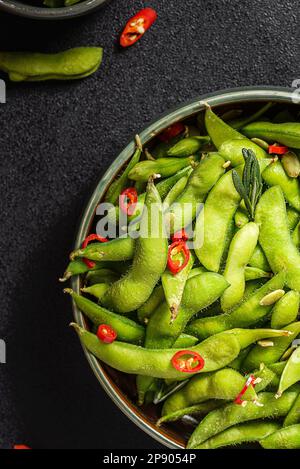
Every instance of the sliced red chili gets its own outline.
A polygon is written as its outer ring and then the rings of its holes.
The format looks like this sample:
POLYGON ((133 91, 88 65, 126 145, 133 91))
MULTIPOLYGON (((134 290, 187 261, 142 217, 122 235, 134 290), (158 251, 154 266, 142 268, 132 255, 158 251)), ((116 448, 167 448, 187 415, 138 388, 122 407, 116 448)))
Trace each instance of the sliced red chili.
POLYGON ((184 132, 185 128, 184 124, 180 123, 182 122, 177 122, 167 128, 158 135, 159 140, 164 141, 162 142, 167 142, 171 139, 179 135, 184 132))
POLYGON ((120 195, 119 200, 120 207, 123 212, 129 216, 133 215, 135 210, 138 199, 138 195, 136 190, 133 186, 122 191, 120 195))
POLYGON ((205 363, 204 359, 202 358, 200 354, 194 351, 186 350, 182 350, 176 353, 175 353, 171 360, 173 367, 177 370, 181 372, 190 373, 194 373, 200 371, 204 367, 205 363), (185 356, 190 356, 190 358, 181 359, 185 356))
POLYGON ((184 240, 178 240, 180 241, 175 241, 169 246, 168 253, 168 259, 167 264, 168 268, 173 275, 177 274, 178 273, 182 270, 184 269, 188 262, 190 257, 190 252, 184 240), (183 260, 179 260, 174 258, 176 255, 181 254, 183 258, 183 260))
POLYGON ((18 450, 27 450, 32 449, 26 445, 22 444, 18 444, 20 445, 15 445, 14 444, 13 449, 18 450))
POLYGON ((121 35, 120 39, 120 43, 122 47, 127 47, 132 45, 136 43, 144 34, 151 26, 157 18, 157 14, 155 10, 151 8, 145 8, 141 10, 128 21, 121 35))
POLYGON ((117 334, 115 330, 110 326, 105 324, 100 324, 97 331, 97 337, 103 342, 109 344, 113 342, 117 338, 117 334))
POLYGON ((242 398, 242 397, 246 392, 248 388, 252 385, 253 386, 255 386, 255 377, 252 375, 250 375, 246 381, 246 382, 240 393, 237 396, 234 401, 237 404, 242 405, 244 401, 242 398))
POLYGON ((172 238, 172 242, 179 241, 186 241, 190 238, 189 237, 184 229, 181 230, 173 234, 171 240, 172 238))
POLYGON ((272 144, 274 145, 270 145, 268 149, 268 153, 271 154, 283 155, 289 151, 289 148, 285 146, 276 144, 272 144))
MULTIPOLYGON (((91 241, 106 242, 109 240, 96 234, 90 234, 90 235, 86 237, 81 246, 82 249, 86 248, 87 246, 91 241)), ((82 258, 83 262, 87 265, 88 268, 92 268, 96 266, 95 262, 85 258, 82 258)))

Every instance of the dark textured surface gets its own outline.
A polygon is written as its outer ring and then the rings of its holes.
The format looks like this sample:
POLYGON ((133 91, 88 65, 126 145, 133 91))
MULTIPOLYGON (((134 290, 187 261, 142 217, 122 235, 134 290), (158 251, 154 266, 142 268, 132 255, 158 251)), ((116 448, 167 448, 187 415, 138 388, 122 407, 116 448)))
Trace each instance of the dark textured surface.
POLYGON ((105 50, 103 65, 96 75, 80 82, 65 83, 9 84, 7 92, 7 104, 0 106, 1 193, 0 256, 1 275, 0 292, 0 337, 7 341, 7 365, 0 365, 0 447, 10 447, 13 442, 26 443, 36 448, 158 448, 157 444, 131 423, 114 405, 100 388, 85 359, 77 339, 67 326, 71 318, 70 299, 64 297, 57 279, 64 269, 78 219, 86 199, 99 177, 134 133, 160 113, 179 103, 202 93, 235 86, 260 84, 288 86, 299 76, 299 49, 298 36, 299 4, 294 0, 185 0, 152 0, 148 2, 129 0, 113 0, 106 7, 90 16, 68 22, 41 23, 0 15, 0 43, 2 49, 53 51, 80 45, 102 45, 105 50), (144 5, 156 7, 160 19, 136 46, 124 51, 119 50, 115 43, 121 28, 132 13, 144 5))

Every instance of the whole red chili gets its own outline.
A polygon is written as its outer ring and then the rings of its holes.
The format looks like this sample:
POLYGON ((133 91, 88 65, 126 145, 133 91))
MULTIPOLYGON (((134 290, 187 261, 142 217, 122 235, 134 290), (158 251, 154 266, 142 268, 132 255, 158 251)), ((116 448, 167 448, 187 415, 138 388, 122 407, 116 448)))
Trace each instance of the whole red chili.
POLYGON ((129 187, 121 192, 119 199, 119 201, 120 207, 123 212, 129 216, 133 215, 135 210, 136 205, 138 200, 138 195, 136 189, 133 187, 129 187))
POLYGON ((190 252, 184 240, 177 240, 179 241, 175 241, 169 246, 168 253, 168 257, 167 264, 168 268, 173 275, 174 275, 178 273, 182 270, 184 269, 188 262, 190 257, 190 252), (174 257, 179 254, 183 255, 183 259, 182 263, 179 259, 174 259, 174 257))
POLYGON ((113 328, 108 325, 104 324, 100 325, 99 326, 97 332, 97 337, 103 342, 109 344, 113 342, 117 337, 117 333, 116 332, 113 328))
POLYGON ((255 377, 252 375, 250 375, 247 380, 244 386, 241 391, 237 396, 234 401, 236 404, 243 405, 243 402, 245 402, 242 398, 242 397, 246 392, 248 388, 252 385, 255 386, 255 377))
POLYGON ((18 450, 27 450, 32 449, 26 445, 22 444, 17 444, 19 445, 15 445, 14 444, 13 449, 18 450))
POLYGON ((182 240, 182 241, 186 241, 190 238, 189 237, 184 229, 181 229, 181 230, 173 234, 171 240, 172 238, 172 242, 182 240))
POLYGON ((186 350, 182 350, 176 353, 175 353, 171 360, 173 367, 177 370, 181 372, 190 373, 198 372, 204 367, 205 363, 204 359, 202 358, 200 354, 194 351, 186 350), (190 356, 190 358, 182 359, 183 356, 190 356))
POLYGON ((179 135, 184 132, 185 128, 184 124, 180 123, 182 122, 177 122, 167 128, 162 132, 158 135, 158 137, 161 141, 166 142, 167 142, 172 138, 173 138, 179 135))
POLYGON ((270 145, 268 149, 268 153, 271 154, 283 155, 289 151, 289 148, 285 146, 276 144, 272 144, 274 145, 270 145))
MULTIPOLYGON (((82 249, 86 248, 87 246, 91 241, 105 242, 109 241, 107 239, 96 234, 90 234, 90 235, 86 237, 81 246, 82 249)), ((96 266, 95 262, 85 258, 82 258, 83 262, 87 265, 88 268, 92 268, 96 266)))
POLYGON ((120 43, 122 47, 127 47, 132 45, 136 43, 144 34, 151 26, 157 18, 157 14, 155 10, 151 8, 145 8, 141 10, 128 21, 121 35, 120 39, 120 43))

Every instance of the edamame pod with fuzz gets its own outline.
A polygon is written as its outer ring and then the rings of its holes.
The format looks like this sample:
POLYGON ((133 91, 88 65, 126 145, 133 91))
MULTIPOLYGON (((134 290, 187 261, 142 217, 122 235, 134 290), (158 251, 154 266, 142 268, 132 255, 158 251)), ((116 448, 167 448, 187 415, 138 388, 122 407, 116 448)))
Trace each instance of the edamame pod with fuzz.
POLYGON ((279 385, 278 390, 276 396, 280 397, 284 391, 285 391, 297 382, 300 382, 300 347, 297 347, 292 354, 288 360, 281 376, 279 385))
POLYGON ((236 130, 226 123, 219 117, 215 114, 209 105, 207 105, 205 113, 205 126, 208 133, 213 143, 217 149, 221 146, 223 142, 230 140, 238 139, 242 139, 245 137, 241 133, 236 130))
POLYGON ((190 157, 186 158, 163 158, 153 161, 142 161, 136 164, 131 170, 128 175, 129 179, 136 181, 147 181, 153 174, 158 175, 158 174, 162 177, 169 177, 173 175, 187 166, 192 165, 195 161, 195 157, 190 157))
POLYGON ((272 143, 277 142, 288 147, 295 148, 300 148, 300 123, 296 122, 288 122, 277 124, 279 123, 264 122, 258 121, 260 122, 254 122, 242 128, 241 131, 243 134, 250 138, 257 137, 272 143))
POLYGON ((27 52, 0 52, 0 69, 8 74, 10 81, 33 81, 56 80, 67 80, 80 79, 89 76, 97 70, 102 60, 103 49, 99 47, 78 47, 54 54, 50 54, 27 52))
POLYGON ((120 275, 116 272, 110 269, 107 268, 99 269, 92 271, 87 274, 85 280, 85 284, 89 285, 93 285, 103 283, 111 283, 119 279, 120 275))
POLYGON ((230 140, 224 141, 219 147, 218 151, 223 158, 230 161, 232 168, 244 163, 243 155, 242 152, 243 148, 251 149, 254 153, 257 159, 260 160, 267 158, 267 153, 260 146, 248 139, 240 138, 241 139, 230 140))
POLYGON ((240 305, 232 310, 220 315, 196 319, 188 325, 187 330, 191 334, 203 339, 217 333, 236 327, 249 327, 254 325, 264 318, 272 310, 272 305, 262 305, 261 300, 269 293, 275 290, 280 289, 285 285, 285 272, 281 272, 272 278, 260 288, 257 290, 240 305))
POLYGON ((271 271, 271 269, 266 257, 260 245, 258 244, 254 250, 254 252, 249 262, 249 266, 257 268, 266 271, 271 271))
POLYGON ((296 424, 300 424, 300 392, 289 412, 285 418, 283 424, 284 427, 288 427, 288 426, 296 424))
POLYGON ((108 289, 109 288, 109 284, 107 283, 97 283, 99 284, 94 284, 88 287, 84 287, 80 290, 84 293, 86 293, 93 296, 99 300, 100 300, 108 289))
POLYGON ((234 446, 238 444, 254 442, 262 440, 270 435, 280 428, 280 424, 276 422, 261 422, 257 421, 257 422, 246 423, 238 425, 233 426, 222 432, 210 438, 196 448, 199 449, 215 449, 227 446, 234 446))
POLYGON ((249 281, 265 278, 270 278, 273 276, 272 272, 268 272, 264 271, 264 270, 249 266, 246 266, 245 269, 245 278, 246 282, 249 281))
POLYGON ((297 396, 297 392, 286 392, 280 399, 276 399, 272 393, 264 392, 259 394, 259 401, 262 406, 258 406, 253 403, 249 402, 245 407, 231 403, 224 406, 209 413, 201 422, 190 437, 187 447, 189 449, 196 449, 203 443, 210 438, 235 425, 245 422, 263 418, 268 418, 277 419, 286 415, 289 411, 297 396))
POLYGON ((260 441, 261 446, 265 449, 300 449, 300 424, 296 424, 298 425, 293 425, 279 429, 265 438, 260 441))
POLYGON ((187 184, 188 180, 188 174, 184 176, 178 180, 170 190, 163 202, 166 208, 172 205, 179 196, 181 195, 185 188, 187 184))
POLYGON ((245 268, 251 258, 257 243, 259 232, 258 226, 255 223, 251 222, 247 224, 236 233, 233 238, 230 245, 224 273, 225 279, 229 282, 230 286, 226 289, 221 298, 221 307, 224 312, 231 309, 243 299, 245 288, 245 268))
POLYGON ((285 325, 290 324, 295 321, 298 315, 299 311, 300 295, 298 291, 291 290, 285 294, 282 298, 277 301, 272 311, 271 322, 271 327, 276 329, 283 328, 285 325))
POLYGON ((289 206, 287 206, 287 214, 288 226, 290 230, 294 230, 299 222, 300 218, 299 212, 295 209, 289 206))
POLYGON ((267 365, 277 362, 290 345, 297 337, 300 333, 300 322, 296 322, 284 327, 284 330, 291 332, 291 334, 284 337, 276 338, 272 340, 274 344, 272 347, 266 347, 264 348, 259 345, 254 346, 247 356, 243 364, 243 369, 246 371, 250 371, 259 367, 260 363, 263 363, 267 365))
MULTIPOLYGON (((99 269, 102 265, 102 263, 95 263, 95 265, 91 267, 88 266, 82 259, 78 258, 74 260, 70 261, 64 273, 63 277, 59 279, 60 282, 64 282, 71 278, 73 276, 83 274, 87 272, 99 269)), ((104 262, 103 265, 105 265, 104 262)))
POLYGON ((165 299, 164 291, 162 285, 157 285, 154 289, 152 293, 148 299, 137 311, 138 318, 139 320, 142 324, 146 324, 148 322, 149 318, 156 310, 159 306, 165 299))
POLYGON ((300 211, 300 191, 299 182, 297 179, 291 178, 287 175, 280 161, 277 161, 272 163, 263 171, 262 176, 267 185, 271 187, 276 186, 280 186, 286 200, 292 207, 298 211, 300 211))
POLYGON ((260 244, 263 249, 273 272, 275 273, 284 270, 287 272, 287 285, 294 290, 300 291, 300 254, 292 241, 290 232, 287 223, 286 207, 282 191, 278 185, 267 190, 261 197, 257 205, 255 216, 255 220, 258 225, 260 230, 259 239, 260 244))
MULTIPOLYGON (((97 336, 80 327, 77 323, 70 324, 76 331, 86 349, 96 357, 108 365, 116 369, 125 373, 149 376, 156 378, 171 379, 180 380, 184 377, 183 372, 173 366, 172 361, 175 354, 182 351, 182 349, 156 349, 144 348, 136 345, 118 341, 106 344, 99 340, 97 336)), ((258 340, 266 338, 284 336, 287 331, 279 331, 268 329, 234 329, 211 337, 193 347, 190 347, 189 352, 199 354, 204 361, 204 367, 194 373, 211 372, 223 368, 236 358, 242 349, 247 347, 258 340)), ((189 375, 193 375, 192 371, 189 375)))
MULTIPOLYGON (((79 257, 101 262, 106 261, 123 261, 132 259, 134 255, 135 249, 135 240, 128 236, 124 237, 120 237, 104 243, 96 242, 98 243, 89 244, 86 248, 82 249, 80 248, 72 252, 70 255, 71 260, 75 260, 79 257)), ((97 268, 99 269, 99 263, 97 268)))
POLYGON ((193 136, 182 139, 173 146, 167 151, 167 156, 172 157, 187 157, 193 155, 199 151, 204 145, 210 142, 210 138, 207 136, 193 136))
POLYGON ((149 298, 154 288, 165 268, 167 263, 168 244, 163 228, 163 216, 161 200, 154 184, 152 180, 149 180, 147 188, 147 193, 145 202, 145 206, 140 224, 140 234, 136 242, 136 246, 132 265, 128 273, 119 280, 110 286, 101 301, 103 305, 117 312, 124 313, 136 310, 149 298), (157 209, 152 211, 153 206, 157 209))

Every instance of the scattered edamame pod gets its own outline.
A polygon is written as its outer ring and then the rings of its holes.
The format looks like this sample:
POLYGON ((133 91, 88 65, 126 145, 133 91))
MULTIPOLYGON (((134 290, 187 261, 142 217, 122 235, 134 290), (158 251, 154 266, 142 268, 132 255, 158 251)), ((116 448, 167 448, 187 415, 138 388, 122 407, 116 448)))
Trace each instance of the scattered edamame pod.
POLYGON ((67 80, 80 79, 89 76, 97 70, 102 60, 103 49, 99 47, 80 47, 53 54, 48 54, 28 52, 0 52, 0 69, 8 74, 10 81, 32 81, 55 80, 67 80))
POLYGON ((293 425, 279 429, 271 434, 260 441, 261 446, 265 449, 300 449, 300 424, 295 424, 297 425, 293 425))

